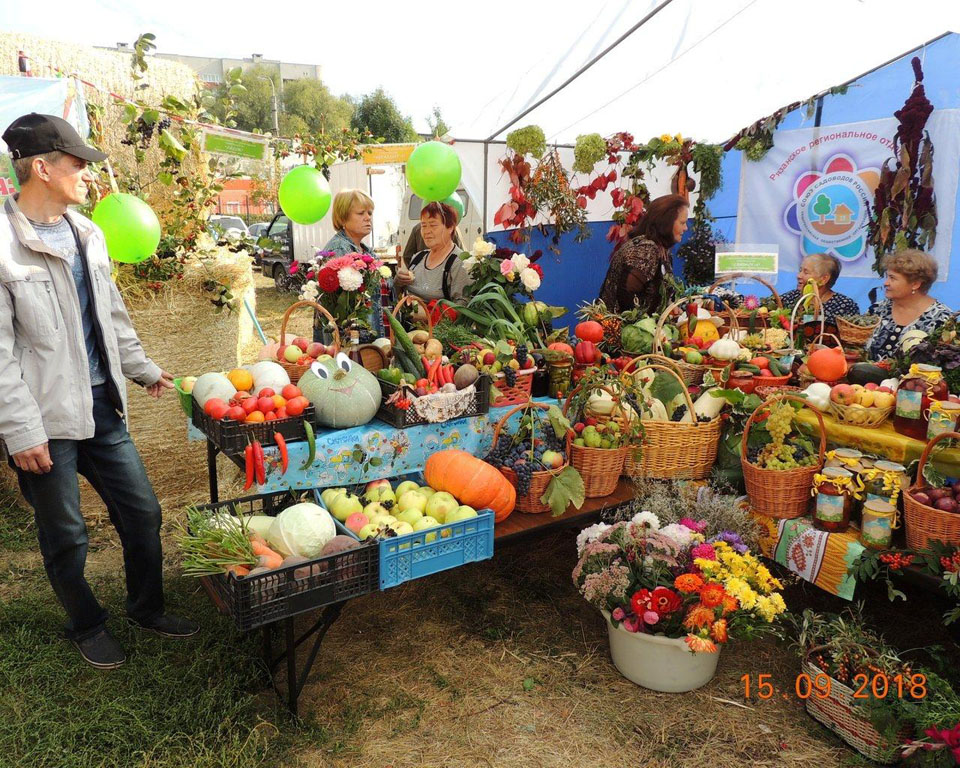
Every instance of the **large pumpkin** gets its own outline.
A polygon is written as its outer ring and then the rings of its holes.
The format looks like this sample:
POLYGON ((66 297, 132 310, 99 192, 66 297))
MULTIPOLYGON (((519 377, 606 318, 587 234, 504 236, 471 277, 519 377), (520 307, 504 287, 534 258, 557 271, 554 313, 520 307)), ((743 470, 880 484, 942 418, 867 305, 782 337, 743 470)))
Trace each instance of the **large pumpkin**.
POLYGON ((814 351, 807 358, 806 364, 811 374, 820 381, 833 382, 843 377, 847 371, 847 364, 842 348, 822 348, 814 351))
POLYGON ((301 377, 298 384, 302 394, 314 405, 318 424, 333 428, 347 428, 367 424, 376 414, 381 402, 381 389, 376 377, 363 367, 353 362, 343 353, 339 353, 334 360, 314 363, 301 377))
POLYGON ((496 522, 500 522, 510 515, 516 503, 516 492, 514 487, 496 468, 464 451, 456 449, 448 449, 432 454, 427 460, 424 472, 426 483, 433 489, 450 493, 459 501, 478 510, 488 508, 494 512, 496 522))

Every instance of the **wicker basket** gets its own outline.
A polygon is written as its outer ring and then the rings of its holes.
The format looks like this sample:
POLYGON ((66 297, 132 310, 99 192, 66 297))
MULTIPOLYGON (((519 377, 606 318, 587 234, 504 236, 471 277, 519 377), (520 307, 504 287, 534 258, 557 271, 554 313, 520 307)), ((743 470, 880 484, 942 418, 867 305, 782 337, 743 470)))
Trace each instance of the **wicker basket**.
POLYGON ((838 421, 854 426, 868 428, 876 428, 882 425, 894 411, 895 405, 882 408, 873 406, 869 407, 846 405, 831 401, 830 410, 838 421))
MULTIPOLYGON (((607 496, 613 493, 617 486, 627 454, 630 450, 630 445, 625 445, 619 448, 597 448, 570 444, 570 462, 580 473, 584 483, 586 498, 594 498, 607 496)), ((578 386, 570 394, 564 403, 563 412, 567 416, 573 396, 583 388, 578 386)), ((617 404, 619 400, 615 392, 608 387, 600 385, 593 388, 608 392, 617 404)), ((622 414, 617 418, 622 427, 626 427, 629 422, 622 414)))
MULTIPOLYGON (((629 450, 625 460, 623 474, 628 476, 655 479, 702 479, 708 476, 716 460, 722 420, 718 417, 708 422, 676 422, 647 420, 642 423, 643 435, 638 459, 635 450, 629 450)), ((668 373, 681 384, 689 414, 695 418, 695 413, 688 387, 676 371, 677 366, 670 367, 657 363, 648 363, 636 367, 637 371, 647 368, 668 373)))
MULTIPOLYGON (((666 357, 663 352, 661 337, 664 325, 671 312, 686 304, 702 299, 701 295, 696 295, 677 300, 665 309, 658 320, 653 345, 653 353, 661 357, 666 357)), ((708 366, 691 364, 684 360, 670 360, 680 372, 683 382, 688 386, 696 386, 702 383, 705 374, 708 366)))
MULTIPOLYGON (((739 272, 724 275, 715 281, 707 290, 706 294, 713 294, 720 285, 740 279, 752 280, 766 287, 771 293, 779 309, 783 308, 781 297, 773 285, 761 277, 751 274, 739 272)), ((736 327, 739 320, 749 320, 751 312, 749 310, 729 308, 718 313, 725 321, 724 329, 729 330, 731 326, 736 327)), ((758 313, 755 318, 756 327, 761 328, 769 327, 768 317, 758 313)))
POLYGON ((785 385, 772 385, 765 384, 755 386, 754 393, 758 395, 761 399, 765 400, 777 394, 791 394, 798 395, 803 391, 800 387, 785 385))
POLYGON ((746 422, 741 443, 741 463, 746 489, 752 508, 765 516, 781 519, 792 519, 804 516, 807 512, 812 498, 811 493, 814 475, 821 471, 826 447, 826 432, 821 412, 803 398, 790 394, 776 394, 757 407, 746 422), (747 461, 748 439, 751 425, 759 419, 759 415, 771 404, 783 400, 796 401, 811 409, 817 417, 820 432, 819 459, 817 465, 787 470, 774 470, 762 468, 747 461))
POLYGON ((786 386, 791 378, 791 374, 780 376, 759 376, 755 374, 753 379, 756 387, 768 387, 774 389, 780 389, 786 386))
POLYGON ((372 344, 363 344, 350 347, 345 350, 349 357, 353 360, 360 363, 365 369, 375 374, 389 365, 387 356, 383 350, 377 346, 372 344))
POLYGON ((903 496, 907 546, 911 549, 923 549, 929 546, 932 541, 938 540, 947 545, 960 545, 960 513, 946 512, 918 502, 912 496, 913 492, 924 490, 923 479, 923 472, 933 447, 940 441, 946 439, 960 439, 960 432, 946 432, 938 435, 928 442, 921 456, 917 471, 917 480, 903 496))
MULTIPOLYGON (((407 293, 399 299, 391 311, 391 315, 395 318, 399 320, 399 311, 408 304, 415 304, 419 306, 427 322, 427 331, 429 336, 433 338, 433 325, 427 305, 420 297, 410 293, 407 293)), ((388 337, 393 347, 397 343, 393 332, 392 325, 388 326, 388 337)))
MULTIPOLYGON (((550 506, 540 501, 551 479, 569 465, 566 461, 561 467, 555 470, 534 471, 532 474, 529 492, 523 496, 517 494, 515 510, 523 513, 536 514, 547 512, 551 510, 550 506)), ((492 445, 496 445, 501 431, 511 416, 526 409, 536 409, 549 410, 549 406, 534 402, 526 402, 507 411, 497 422, 494 429, 492 445)), ((516 489, 518 483, 517 474, 511 469, 506 467, 500 467, 500 471, 516 489)), ((571 432, 567 433, 566 452, 569 459, 571 444, 571 432)))
POLYGON ((864 346, 876 328, 879 324, 879 319, 873 325, 867 326, 862 326, 856 325, 847 321, 838 315, 835 319, 839 337, 845 343, 852 346, 860 347, 864 346))
MULTIPOLYGON (((911 735, 908 730, 901 731, 896 740, 890 741, 884 738, 861 712, 863 711, 854 697, 854 690, 830 676, 829 695, 823 698, 816 694, 808 696, 805 701, 806 710, 815 719, 835 733, 848 744, 869 759, 888 765, 896 761, 899 746, 911 735)), ((813 682, 818 676, 823 677, 827 674, 809 660, 809 655, 827 647, 823 646, 811 650, 802 665, 802 670, 813 682)))
MULTIPOLYGON (((324 307, 314 301, 298 301, 291 305, 284 314, 282 319, 280 335, 281 340, 286 338, 286 328, 293 311, 301 307, 310 306, 318 313, 326 317, 327 321, 333 328, 334 347, 339 351, 341 347, 340 335, 334 318, 324 307)), ((309 366, 289 362, 285 360, 279 360, 280 365, 285 369, 292 383, 296 384, 304 373, 309 370, 309 366)))

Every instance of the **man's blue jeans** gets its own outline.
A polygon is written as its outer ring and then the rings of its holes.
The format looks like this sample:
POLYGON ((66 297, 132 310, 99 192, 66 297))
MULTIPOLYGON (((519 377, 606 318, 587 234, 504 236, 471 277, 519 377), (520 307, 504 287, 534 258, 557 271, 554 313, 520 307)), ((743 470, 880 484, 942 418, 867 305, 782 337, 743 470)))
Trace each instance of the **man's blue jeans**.
POLYGON ((67 636, 81 640, 103 629, 107 614, 95 597, 84 576, 88 542, 86 527, 80 508, 78 472, 88 480, 104 501, 123 548, 127 590, 126 613, 133 619, 145 623, 163 612, 162 553, 160 538, 161 509, 136 448, 104 385, 94 388, 95 437, 87 440, 51 440, 48 445, 53 466, 48 474, 37 474, 16 470, 21 491, 34 510, 40 548, 51 585, 68 615, 67 636))

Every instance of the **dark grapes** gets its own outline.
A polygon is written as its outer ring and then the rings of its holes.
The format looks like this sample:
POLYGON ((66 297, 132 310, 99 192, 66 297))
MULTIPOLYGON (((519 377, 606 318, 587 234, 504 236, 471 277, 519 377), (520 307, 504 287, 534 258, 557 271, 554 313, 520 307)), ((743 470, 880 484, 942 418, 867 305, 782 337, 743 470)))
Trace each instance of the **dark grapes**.
POLYGON ((512 367, 508 365, 503 370, 506 382, 508 387, 513 387, 516 385, 517 373, 512 367))
POLYGON ((671 422, 679 422, 683 419, 685 414, 687 410, 687 406, 684 404, 680 404, 674 411, 671 417, 671 422))
POLYGON ((528 355, 528 348, 524 345, 518 345, 516 348, 516 358, 519 364, 521 369, 528 367, 526 366, 528 355))

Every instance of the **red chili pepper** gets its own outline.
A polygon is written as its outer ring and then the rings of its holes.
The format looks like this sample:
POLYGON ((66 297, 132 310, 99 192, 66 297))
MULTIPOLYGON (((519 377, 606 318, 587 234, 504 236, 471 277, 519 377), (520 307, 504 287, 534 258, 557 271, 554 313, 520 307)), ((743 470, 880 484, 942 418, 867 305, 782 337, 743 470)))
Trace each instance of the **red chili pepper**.
POLYGON ((257 485, 262 485, 265 481, 265 477, 264 456, 262 446, 258 441, 253 442, 254 456, 254 460, 257 485))
POLYGON ((278 432, 274 432, 274 439, 277 444, 281 461, 282 475, 286 473, 288 468, 288 452, 285 440, 283 436, 278 432))
POLYGON ((248 444, 245 449, 244 455, 245 457, 245 484, 243 488, 244 491, 248 490, 252 485, 254 481, 254 461, 253 454, 254 450, 252 444, 248 444))

